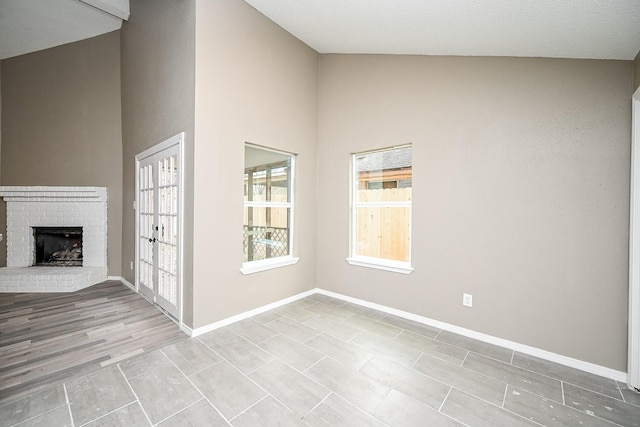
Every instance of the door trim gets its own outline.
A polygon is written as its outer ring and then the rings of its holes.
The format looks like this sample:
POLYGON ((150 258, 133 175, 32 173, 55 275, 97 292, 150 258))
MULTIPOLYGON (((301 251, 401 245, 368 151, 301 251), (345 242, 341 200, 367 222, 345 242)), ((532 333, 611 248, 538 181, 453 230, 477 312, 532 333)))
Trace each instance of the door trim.
POLYGON ((133 207, 135 212, 135 277, 134 288, 136 292, 140 293, 139 274, 139 270, 137 264, 139 257, 139 216, 137 210, 137 197, 139 189, 139 170, 140 162, 145 159, 175 146, 178 146, 179 159, 178 164, 178 259, 178 272, 177 276, 178 280, 178 316, 177 320, 180 327, 183 327, 183 303, 184 299, 183 290, 183 280, 184 276, 183 267, 184 215, 184 143, 185 133, 181 132, 143 151, 135 156, 135 183, 133 207))
POLYGON ((628 376, 627 383, 636 389, 640 389, 640 88, 638 88, 632 96, 632 126, 631 159, 630 206, 630 237, 629 260, 629 306, 628 337, 628 376))

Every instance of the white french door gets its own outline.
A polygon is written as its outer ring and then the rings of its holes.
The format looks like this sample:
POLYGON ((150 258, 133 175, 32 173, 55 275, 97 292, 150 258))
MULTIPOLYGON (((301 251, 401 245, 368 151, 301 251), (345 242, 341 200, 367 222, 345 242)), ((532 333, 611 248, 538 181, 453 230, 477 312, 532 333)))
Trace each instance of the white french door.
POLYGON ((181 249, 180 245, 181 215, 181 153, 183 134, 182 133, 136 156, 136 268, 136 287, 146 298, 152 301, 178 320, 181 314, 181 249))

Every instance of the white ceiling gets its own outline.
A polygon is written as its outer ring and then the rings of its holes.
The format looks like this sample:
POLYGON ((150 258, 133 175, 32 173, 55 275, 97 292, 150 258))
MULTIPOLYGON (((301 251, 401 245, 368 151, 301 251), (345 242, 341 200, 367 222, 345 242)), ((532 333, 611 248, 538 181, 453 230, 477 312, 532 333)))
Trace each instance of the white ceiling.
POLYGON ((129 0, 0 0, 0 60, 92 37, 119 29, 123 19, 129 19, 129 0))
MULTIPOLYGON (((320 53, 371 53, 486 56, 561 57, 633 60, 640 49, 640 0, 245 0, 265 15, 320 53)), ((6 58, 95 36, 119 29, 122 20, 129 17, 129 0, 0 0, 0 59, 6 58)))
POLYGON ((546 57, 612 59, 633 60, 640 49, 640 0, 244 0, 302 41, 320 53, 374 53, 440 55, 546 57))

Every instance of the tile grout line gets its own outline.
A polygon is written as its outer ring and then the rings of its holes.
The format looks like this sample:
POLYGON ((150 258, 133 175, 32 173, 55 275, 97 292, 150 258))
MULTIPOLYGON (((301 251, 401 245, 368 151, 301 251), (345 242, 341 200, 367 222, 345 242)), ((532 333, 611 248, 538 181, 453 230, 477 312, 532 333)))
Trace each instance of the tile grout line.
POLYGON ((300 418, 303 419, 309 415, 310 414, 323 403, 333 394, 336 394, 331 390, 329 390, 329 393, 315 405, 305 414, 300 418))
MULTIPOLYGON (((616 400, 626 403, 629 403, 624 400, 624 395, 620 398, 613 397, 611 396, 595 390, 595 389, 584 386, 579 385, 569 380, 564 379, 565 377, 561 375, 556 375, 546 374, 538 371, 531 368, 526 367, 512 364, 513 367, 521 369, 541 376, 547 378, 566 383, 579 388, 616 400)), ((585 374, 609 381, 613 381, 615 384, 619 394, 621 394, 620 390, 618 386, 617 381, 586 372, 579 372, 585 374)), ((514 353, 515 356, 515 350, 514 353)))
POLYGON ((375 411, 382 405, 389 396, 391 392, 395 390, 394 388, 385 385, 385 386, 388 390, 386 392, 384 396, 376 406, 371 412, 363 410, 365 408, 361 408, 353 402, 345 397, 341 396, 337 393, 335 394, 341 397, 346 401, 359 408, 367 413, 373 417, 379 420, 378 416, 375 415, 375 411))
MULTIPOLYGON (((212 402, 208 400, 204 394, 175 364, 171 359, 169 359, 174 365, 196 389, 227 422, 231 425, 231 420, 245 412, 263 400, 267 397, 271 396, 275 401, 279 403, 285 408, 295 415, 295 411, 292 410, 286 405, 274 396, 266 389, 249 377, 250 374, 267 365, 274 360, 280 360, 280 359, 260 347, 258 347, 274 358, 266 362, 247 373, 243 372, 233 364, 222 356, 217 353, 221 358, 225 362, 257 387, 265 392, 265 396, 254 403, 232 418, 228 419, 224 416, 212 402)), ((298 372, 300 372, 291 365, 290 367, 298 372)))
POLYGON ((505 412, 509 413, 518 417, 528 422, 530 422, 538 426, 542 427, 546 427, 545 425, 540 422, 530 419, 525 416, 512 411, 508 409, 502 408, 505 412))
MULTIPOLYGON (((388 340, 393 341, 398 337, 404 332, 407 331, 406 329, 402 328, 400 328, 400 331, 395 335, 388 340)), ((395 325, 390 325, 393 326, 395 325)), ((382 323, 381 321, 380 323, 382 323)))
POLYGON ((358 330, 359 330, 359 332, 348 340, 345 340, 334 336, 325 332, 325 335, 328 335, 334 338, 347 343, 352 343, 353 340, 365 334, 366 332, 355 327, 354 328, 358 330))
MULTIPOLYGON (((561 383, 563 381, 556 378, 546 376, 537 372, 533 371, 517 366, 512 366, 502 361, 495 359, 476 353, 470 351, 470 353, 474 353, 480 357, 488 359, 502 364, 511 367, 518 369, 521 369, 530 373, 546 378, 551 379, 557 382, 561 383)), ((525 390, 533 394, 544 398, 550 400, 560 403, 560 402, 548 396, 540 394, 541 393, 525 390)), ((498 381, 508 383, 506 381, 493 377, 487 375, 474 369, 469 369, 470 370, 478 374, 492 378, 498 381)), ((468 369, 461 366, 460 368, 468 369)))
MULTIPOLYGON (((195 375, 200 373, 205 370, 213 367, 217 365, 223 361, 221 357, 220 360, 216 361, 205 367, 197 370, 192 373, 191 375, 195 375)), ((174 366, 180 370, 181 373, 182 371, 177 367, 178 366, 174 364, 174 366)), ((188 378, 188 376, 187 375, 183 373, 184 376, 188 378)), ((216 352, 216 356, 218 356, 217 354, 216 352)))
POLYGON ((460 364, 459 367, 463 367, 463 366, 466 361, 468 357, 471 352, 470 350, 467 350, 467 353, 466 353, 464 358, 460 364))
MULTIPOLYGON (((300 343, 307 345, 308 345, 307 343, 323 334, 324 333, 319 331, 319 333, 311 338, 303 342, 300 343)), ((299 340, 298 342, 300 342, 299 340)))
MULTIPOLYGON (((67 400, 67 404, 62 404, 39 414, 30 417, 15 424, 10 425, 9 427, 19 427, 20 425, 24 425, 27 422, 35 419, 51 412, 52 412, 61 407, 67 405, 70 412, 70 406, 67 400)), ((33 393, 21 398, 16 401, 1 405, 2 406, 4 406, 25 399, 30 398, 36 393, 33 393)), ((66 395, 66 391, 65 389, 65 393, 66 395)), ((73 424, 73 420, 71 420, 72 422, 73 424)))
MULTIPOLYGON (((270 353, 264 348, 257 345, 249 341, 243 337, 237 334, 239 338, 245 341, 250 345, 262 351, 268 355, 272 357, 272 359, 268 360, 260 365, 251 370, 247 373, 245 373, 228 360, 220 353, 205 343, 201 341, 206 347, 212 351, 223 361, 227 363, 235 369, 242 374, 246 376, 256 370, 261 368, 265 366, 273 360, 273 358, 277 358, 276 356, 270 353)), ((209 367, 211 367, 221 362, 216 362, 209 367)), ((197 372, 199 372, 208 368, 204 368, 201 370, 197 372)), ((278 335, 283 335, 282 333, 278 335)), ((176 366, 181 372, 181 370, 176 366)), ((175 365, 176 364, 171 361, 175 365)))
MULTIPOLYGON (((310 379, 310 380, 328 390, 328 394, 317 404, 307 413, 307 415, 314 411, 318 406, 327 401, 328 398, 333 394, 336 398, 344 400, 351 405, 352 405, 361 412, 370 416, 377 420, 382 421, 370 412, 364 410, 347 399, 342 397, 331 390, 323 386, 307 376, 306 372, 311 369, 316 365, 326 358, 331 356, 328 356, 322 352, 320 352, 323 356, 323 357, 308 367, 303 371, 297 370, 299 369, 293 367, 279 358, 274 356, 276 360, 281 362, 288 366, 296 372, 300 372, 303 376, 310 379)), ((565 389, 564 385, 565 381, 558 378, 562 378, 559 374, 554 377, 548 376, 542 373, 519 366, 513 365, 513 363, 515 360, 515 352, 512 350, 510 366, 521 369, 524 371, 528 371, 538 375, 556 380, 560 382, 562 398, 562 405, 575 411, 584 412, 570 406, 567 406, 565 402, 565 389)), ((252 370, 248 373, 242 372, 226 359, 218 354, 215 350, 203 342, 197 337, 194 337, 202 344, 213 354, 218 356, 220 360, 216 362, 209 366, 210 367, 214 366, 218 364, 222 361, 224 361, 241 373, 246 378, 255 383, 249 376, 250 374, 254 374, 257 370, 262 368, 272 362, 274 359, 270 360, 259 367, 252 370)), ((616 394, 620 395, 620 398, 615 398, 605 394, 593 391, 590 386, 589 388, 579 386, 575 386, 576 388, 585 390, 598 395, 602 395, 603 397, 607 397, 616 401, 622 402, 626 405, 637 406, 625 401, 624 398, 625 397, 622 393, 621 385, 617 382, 615 383, 617 392, 616 394)), ((264 388, 257 383, 256 386, 265 391, 267 395, 258 400, 232 419, 236 419, 240 414, 244 413, 248 410, 256 405, 261 402, 269 396, 271 396, 275 401, 279 403, 285 408, 294 414, 296 414, 295 412, 290 410, 287 405, 283 404, 264 388)), ((163 350, 160 352, 166 356, 169 360, 180 372, 196 389, 203 397, 206 402, 208 402, 217 412, 217 409, 203 394, 197 386, 185 375, 183 371, 178 368, 173 359, 169 358, 163 350)), ((501 409, 509 413, 516 415, 520 418, 524 418, 526 420, 527 418, 520 414, 504 408, 506 403, 506 394, 508 391, 510 384, 506 383, 505 388, 505 393, 503 396, 501 409)), ((69 400, 68 392, 65 384, 63 383, 65 393, 65 397, 67 402, 69 412, 71 417, 72 417, 71 421, 73 424, 73 415, 71 411, 69 400)), ((449 385, 449 390, 438 411, 441 411, 450 395, 455 387, 449 385)), ((493 405, 497 408, 501 408, 497 404, 493 404, 468 392, 464 392, 464 393, 474 397, 491 405, 493 405)), ((409 369, 413 369, 417 363, 426 353, 420 352, 419 356, 413 363, 409 369)), ((467 351, 466 355, 462 362, 464 364, 468 357, 470 353, 476 353, 466 348, 460 347, 467 351)), ((135 405, 136 401, 142 408, 142 406, 138 397, 134 391, 134 395, 137 399, 133 402, 123 406, 125 407, 134 403, 135 405)), ((363 331, 359 331, 361 332, 349 341, 340 340, 336 338, 336 339, 342 342, 349 342, 353 341, 357 337, 367 332, 363 331)), ((275 336, 270 338, 274 338, 279 335, 283 335, 299 343, 300 342, 292 338, 292 337, 285 333, 281 332, 275 336)), ((415 371, 419 374, 432 379, 438 382, 443 382, 435 378, 431 377, 427 374, 420 372, 415 371)), ((201 400, 197 400, 197 401, 178 411, 175 413, 177 414, 194 405, 201 400)), ((298 321, 285 316, 282 317, 304 325, 304 323, 298 321)), ((545 399, 554 400, 541 395, 538 394, 538 393, 528 392, 541 397, 545 399)), ((478 353, 479 355, 488 359, 493 359, 491 357, 478 353)), ((312 338, 303 343, 300 343, 306 346, 309 347, 306 343, 313 339, 312 338)), ((133 390, 129 381, 125 375, 125 379, 130 387, 133 390)), ((143 407, 142 409, 145 415, 149 421, 150 421, 146 412, 143 407)), ((244 337, 234 331, 230 331, 237 335, 244 339, 244 337)), ((124 375, 119 363, 118 368, 123 376, 124 375)), ((193 374, 194 375, 208 368, 208 367, 200 370, 193 374)), ((271 355, 271 353, 260 347, 259 348, 271 355)), ((436 338, 432 338, 434 341, 440 334, 441 330, 436 336, 436 338)), ((245 339, 244 340, 257 347, 256 345, 245 339)), ((494 360, 507 364, 501 360, 495 359, 494 360)), ((102 418, 109 414, 106 414, 96 419, 102 418)), ((220 414, 224 420, 228 421, 225 417, 220 414)), ((324 317, 324 315, 320 315, 314 318, 320 317, 324 317)), ((322 334, 321 330, 316 337, 322 334)), ((431 357, 437 357, 430 354, 428 355, 431 357)), ((455 419, 445 414, 443 414, 450 418, 455 419)), ((402 329, 400 333, 407 330, 402 329)), ((385 399, 388 395, 389 391, 385 397, 385 399)), ((535 425, 539 425, 537 421, 535 425)), ((567 382, 567 384, 573 384, 568 382, 567 382)), ((384 338, 388 340, 390 338, 384 338)), ((598 417, 594 418, 602 419, 598 417)), ((389 341, 392 342, 397 342, 395 341, 389 341)), ((382 357, 386 359, 383 355, 382 357)), ((112 413, 116 411, 112 411, 112 413)))
POLYGON ((626 402, 626 400, 619 383, 618 381, 615 381, 618 392, 621 397, 621 400, 626 403, 630 403, 628 402, 626 402))
POLYGON ((66 386, 66 382, 63 382, 62 385, 65 395, 65 399, 70 418, 71 423, 71 427, 75 427, 73 416, 71 409, 69 398, 66 386))
POLYGON ((142 410, 145 417, 151 426, 153 426, 154 425, 141 402, 138 396, 133 388, 130 383, 129 380, 124 373, 121 368, 120 363, 116 364, 116 365, 118 369, 134 396, 137 402, 142 410))
POLYGON ((82 427, 101 419, 102 419, 112 414, 117 412, 122 409, 132 405, 136 403, 140 403, 136 400, 123 405, 104 414, 97 417, 97 418, 90 420, 85 423, 80 425, 80 427, 82 427))
POLYGON ((417 372, 419 371, 415 371, 414 368, 417 363, 423 355, 424 353, 425 352, 420 352, 420 353, 416 359, 411 365, 408 369, 412 370, 413 371, 417 372))
MULTIPOLYGON (((267 395, 264 396, 257 401, 250 405, 246 408, 227 421, 230 423, 234 420, 250 410, 252 408, 257 405, 261 402, 269 397, 274 397, 269 393, 267 391, 267 395)), ((286 409, 290 410, 288 407, 284 406, 286 409)), ((277 403, 282 403, 280 402, 276 399, 277 403)))
POLYGON ((444 404, 449 396, 452 390, 453 390, 453 386, 449 385, 449 389, 445 397, 439 407, 437 411, 440 413, 442 413, 442 409, 444 405, 444 404))
MULTIPOLYGON (((571 410, 579 412, 587 415, 599 420, 602 420, 606 422, 616 426, 623 427, 623 426, 611 420, 608 420, 594 414, 590 414, 587 410, 580 409, 566 404, 565 399, 564 385, 564 381, 561 382, 562 397, 563 401, 562 405, 570 409, 571 410)), ((607 397, 616 400, 615 398, 611 398, 610 396, 602 395, 603 397, 607 397)), ((592 392, 591 390, 583 389, 590 392, 592 392)), ((579 388, 582 387, 572 385, 579 388)))
POLYGON ((614 400, 624 404, 625 405, 631 406, 635 408, 639 408, 640 406, 629 403, 623 400, 617 399, 610 396, 584 387, 565 381, 560 380, 558 380, 562 382, 566 382, 567 384, 585 391, 595 394, 599 395, 599 396, 614 400))
POLYGON ((156 426, 164 422, 170 418, 175 416, 183 412, 192 407, 198 403, 207 399, 203 398, 199 399, 183 408, 159 421, 159 422, 155 424, 156 426))
MULTIPOLYGON (((531 422, 538 426, 545 427, 544 425, 536 421, 530 419, 520 414, 500 406, 474 394, 470 392, 452 386, 452 388, 457 390, 489 405, 495 407, 529 422, 531 422)), ((543 398, 550 401, 555 402, 554 400, 546 398, 535 393, 527 392, 543 398)), ((506 396, 506 388, 510 385, 507 383, 505 383, 505 398, 506 396)), ((462 423, 462 422, 456 419, 455 420, 462 423)), ((503 403, 504 405, 504 398, 503 403)))
MULTIPOLYGON (((449 343, 441 340, 436 340, 442 330, 434 337, 432 338, 410 330, 404 330, 404 331, 424 338, 447 346, 466 351, 468 356, 469 353, 471 353, 496 361, 506 364, 511 364, 503 360, 484 354, 466 347, 454 344, 449 343)), ((394 338, 392 341, 397 342, 394 338)), ((518 367, 517 365, 513 367, 518 367)), ((403 345, 405 344, 399 343, 403 345)), ((532 371, 536 373, 538 372, 532 371)), ((465 358, 466 361, 466 355, 465 358)))
MULTIPOLYGON (((338 395, 334 391, 323 385, 313 378, 309 376, 306 372, 314 366, 319 363, 326 358, 331 358, 323 353, 323 357, 303 371, 301 371, 288 363, 278 358, 275 359, 287 366, 307 379, 320 387, 329 391, 329 394, 322 400, 324 401, 332 393, 338 395)), ((259 384, 258 386, 262 388, 259 384)), ((267 393, 272 394, 268 392, 268 390, 267 393)))
POLYGON ((278 333, 275 333, 277 334, 273 336, 263 340, 257 343, 254 343, 246 338, 240 335, 239 336, 255 346, 260 348, 264 350, 261 346, 261 344, 283 335, 287 336, 286 335, 278 331, 273 331, 278 333))
MULTIPOLYGON (((324 354, 322 355, 324 356, 317 361, 312 364, 304 370, 299 372, 306 375, 305 372, 306 372, 325 359, 329 357, 328 355, 324 354)), ((280 360, 279 358, 278 360, 280 360)), ((284 361, 283 363, 285 363, 284 361)))
POLYGON ((505 383, 505 388, 502 403, 501 408, 504 409, 505 409, 505 405, 507 393, 508 392, 509 384, 507 383, 505 383))
MULTIPOLYGON (((278 356, 268 351, 268 349, 261 347, 257 347, 273 358, 267 361, 261 365, 253 369, 245 374, 246 373, 242 372, 247 376, 252 373, 261 368, 272 362, 273 360, 277 360, 289 366, 299 372, 303 372, 283 360, 278 356)), ((283 334, 286 338, 290 339, 296 343, 301 345, 309 349, 318 352, 324 356, 315 362, 306 369, 308 369, 323 359, 326 355, 316 350, 309 346, 283 334)))
POLYGON ((367 411, 344 397, 343 397, 336 393, 334 393, 337 397, 343 400, 358 410, 364 413, 373 419, 387 427, 393 427, 384 420, 378 415, 374 414, 375 409, 376 409, 381 405, 391 392, 392 387, 372 412, 367 411))
POLYGON ((521 369, 530 373, 562 383, 566 383, 584 390, 621 402, 626 403, 623 399, 618 399, 609 395, 599 392, 587 387, 578 385, 564 379, 561 379, 559 375, 557 376, 553 376, 539 372, 535 370, 530 369, 526 367, 515 365, 510 365, 503 361, 486 356, 482 354, 473 352, 469 350, 470 352, 478 355, 478 356, 486 358, 499 362, 517 369, 521 369))
MULTIPOLYGON (((186 379, 196 390, 200 394, 204 400, 208 402, 215 411, 228 423, 230 423, 229 421, 195 384, 193 382, 174 362, 162 349, 160 350, 165 356, 169 361, 186 379)), ((216 365, 223 361, 227 363, 231 366, 233 365, 203 342, 200 342, 204 345, 217 355, 220 357, 220 361, 213 364, 207 368, 204 368, 194 373, 193 375, 203 371, 216 365)), ((194 403, 186 407, 172 415, 159 422, 158 424, 175 415, 183 411, 189 407, 194 405, 198 402, 194 402, 194 403)))
MULTIPOLYGON (((295 338, 290 334, 274 329, 274 331, 279 332, 280 335, 284 335, 292 339, 297 342, 304 344, 322 334, 322 332, 308 326, 303 323, 291 319, 287 319, 299 324, 301 326, 317 331, 317 334, 310 338, 304 341, 295 338)), ((278 320, 279 319, 275 319, 271 322, 278 320)), ((267 326, 269 325, 264 325, 267 326)))
MULTIPOLYGON (((565 404, 564 381, 552 378, 560 382, 561 386, 562 405, 571 410, 577 411, 584 414, 590 415, 598 419, 604 419, 594 415, 589 414, 585 410, 579 409, 565 404)), ((614 400, 618 400, 609 396, 595 392, 591 390, 571 384, 576 387, 591 393, 598 394, 603 397, 608 398, 614 400)), ((553 402, 560 403, 560 402, 548 397, 539 394, 539 393, 528 391, 527 392, 540 397, 546 400, 553 402)), ((518 413, 503 407, 502 409, 519 417, 528 419, 522 415, 518 413)), ((480 400, 484 401, 492 405, 498 406, 484 399, 471 393, 465 391, 465 393, 475 397, 480 400)), ((615 425, 619 425, 614 422, 610 420, 605 420, 605 421, 615 425)), ((528 420, 540 425, 541 425, 538 421, 528 420)), ((531 372, 537 373, 538 372, 530 371, 531 372)), ((507 382, 507 386, 509 385, 507 382)))

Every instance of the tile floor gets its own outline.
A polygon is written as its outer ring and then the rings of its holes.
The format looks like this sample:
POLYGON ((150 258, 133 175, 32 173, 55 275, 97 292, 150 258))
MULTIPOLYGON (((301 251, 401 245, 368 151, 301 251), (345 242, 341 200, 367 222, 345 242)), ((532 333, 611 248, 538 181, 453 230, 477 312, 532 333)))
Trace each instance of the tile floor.
POLYGON ((491 345, 319 294, 295 302, 203 335, 77 378, 0 407, 0 426, 229 426, 614 426, 640 426, 640 395, 627 389, 624 384, 491 345))

